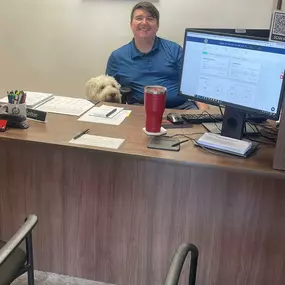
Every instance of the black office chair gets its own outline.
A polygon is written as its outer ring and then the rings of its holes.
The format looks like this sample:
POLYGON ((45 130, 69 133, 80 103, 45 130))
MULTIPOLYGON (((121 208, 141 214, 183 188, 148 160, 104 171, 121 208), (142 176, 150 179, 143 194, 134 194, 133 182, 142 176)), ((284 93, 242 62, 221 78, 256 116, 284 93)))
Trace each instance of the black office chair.
POLYGON ((25 223, 21 227, 12 237, 9 241, 5 242, 0 240, 0 285, 6 285, 10 284, 17 278, 21 275, 27 272, 29 285, 34 285, 34 274, 33 259, 32 236, 32 231, 37 223, 37 216, 31 214, 25 221, 25 223), (24 240, 26 245, 26 252, 19 247, 24 240))
POLYGON ((180 245, 176 251, 173 257, 166 277, 164 285, 178 285, 179 280, 184 263, 189 252, 191 252, 191 259, 189 275, 189 279, 188 285, 195 285, 196 281, 196 277, 198 260, 198 248, 194 245, 189 243, 185 243, 181 245, 180 245))

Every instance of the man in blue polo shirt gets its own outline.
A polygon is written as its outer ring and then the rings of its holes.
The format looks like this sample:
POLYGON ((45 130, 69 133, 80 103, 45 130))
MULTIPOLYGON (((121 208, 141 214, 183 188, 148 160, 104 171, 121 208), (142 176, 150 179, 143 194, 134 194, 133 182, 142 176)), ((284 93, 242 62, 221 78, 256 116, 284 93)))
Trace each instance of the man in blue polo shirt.
POLYGON ((133 7, 131 14, 131 21, 130 25, 134 35, 133 40, 129 43, 114 51, 110 56, 107 65, 106 74, 113 77, 123 86, 128 86, 132 88, 132 97, 128 99, 128 103, 133 104, 143 104, 144 96, 144 87, 148 85, 160 85, 167 88, 167 92, 166 107, 180 109, 197 109, 196 105, 200 108, 205 108, 206 104, 190 101, 179 96, 178 97, 179 80, 182 64, 182 48, 177 44, 171 41, 160 38, 156 36, 159 26, 159 12, 153 4, 149 2, 140 2, 133 7))

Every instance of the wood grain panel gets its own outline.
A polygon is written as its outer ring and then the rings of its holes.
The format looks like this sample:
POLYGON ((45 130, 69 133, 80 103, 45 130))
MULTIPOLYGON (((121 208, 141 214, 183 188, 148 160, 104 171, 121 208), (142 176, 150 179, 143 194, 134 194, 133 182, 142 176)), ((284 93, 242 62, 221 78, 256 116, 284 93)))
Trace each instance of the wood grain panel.
MULTIPOLYGON (((77 117, 54 114, 48 114, 48 123, 44 124, 29 120, 30 128, 27 130, 11 129, 4 133, 0 133, 0 140, 18 140, 28 142, 32 142, 55 145, 67 146, 73 148, 93 149, 93 150, 115 153, 123 155, 129 155, 150 160, 160 161, 164 160, 167 163, 177 163, 186 164, 190 166, 202 166, 206 168, 212 168, 229 169, 239 172, 250 172, 262 175, 276 176, 285 179, 285 172, 281 171, 277 171, 272 168, 275 147, 262 145, 256 154, 252 157, 248 159, 239 159, 235 157, 224 155, 209 155, 209 152, 200 149, 196 147, 191 143, 183 144, 179 152, 172 152, 161 150, 148 149, 146 146, 150 138, 144 134, 142 130, 145 121, 144 108, 140 106, 132 106, 128 105, 127 108, 132 110, 131 116, 125 119, 122 124, 118 126, 80 122, 77 121, 77 117), (90 134, 125 139, 121 147, 116 150, 77 145, 77 146, 72 145, 68 142, 79 132, 87 128, 90 128, 90 134)), ((168 130, 168 135, 180 134, 184 133, 194 138, 198 138, 201 134, 205 133, 205 129, 200 125, 196 125, 190 128, 168 130)), ((166 114, 171 110, 166 110, 166 114)), ((195 111, 190 112, 195 114, 195 111)))
POLYGON ((176 247, 183 242, 192 242, 198 246, 200 253, 198 268, 197 285, 215 284, 224 285, 285 285, 285 196, 284 179, 272 176, 233 171, 225 168, 196 166, 175 162, 168 163, 164 160, 152 160, 142 157, 95 150, 13 140, 0 140, 0 179, 1 183, 0 200, 0 238, 7 238, 18 226, 27 214, 33 212, 39 216, 39 222, 35 232, 35 261, 37 269, 122 285, 162 285, 170 260, 176 247))

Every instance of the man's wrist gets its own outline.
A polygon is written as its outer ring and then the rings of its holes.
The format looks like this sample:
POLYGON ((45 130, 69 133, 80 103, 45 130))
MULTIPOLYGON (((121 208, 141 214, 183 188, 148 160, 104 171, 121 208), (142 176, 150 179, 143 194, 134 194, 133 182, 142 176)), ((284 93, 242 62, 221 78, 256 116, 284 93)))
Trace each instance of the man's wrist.
POLYGON ((195 103, 199 110, 200 109, 209 109, 209 105, 205 103, 195 101, 195 103))

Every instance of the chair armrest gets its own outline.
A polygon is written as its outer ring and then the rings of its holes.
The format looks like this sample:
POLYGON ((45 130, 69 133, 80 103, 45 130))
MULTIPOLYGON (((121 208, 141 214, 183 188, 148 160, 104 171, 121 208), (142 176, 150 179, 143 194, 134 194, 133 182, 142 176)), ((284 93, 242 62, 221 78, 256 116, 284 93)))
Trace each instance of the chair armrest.
POLYGON ((198 259, 198 250, 196 246, 192 244, 188 243, 183 243, 185 244, 180 245, 176 251, 173 257, 166 277, 164 285, 176 285, 178 284, 182 269, 187 256, 190 251, 191 253, 191 259, 189 277, 189 285, 194 285, 196 280, 196 275, 198 259))
POLYGON ((25 238, 33 229, 37 223, 38 219, 36 215, 30 215, 23 225, 21 227, 0 250, 0 266, 9 256, 21 243, 25 238))

